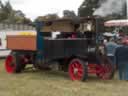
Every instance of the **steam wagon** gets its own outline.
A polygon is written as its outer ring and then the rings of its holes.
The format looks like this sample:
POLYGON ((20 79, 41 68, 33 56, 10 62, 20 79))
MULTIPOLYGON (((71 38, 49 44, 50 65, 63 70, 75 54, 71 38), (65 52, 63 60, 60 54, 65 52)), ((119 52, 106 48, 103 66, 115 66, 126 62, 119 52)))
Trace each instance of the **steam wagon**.
POLYGON ((105 47, 102 43, 102 40, 98 37, 100 37, 103 31, 103 22, 101 22, 100 18, 84 17, 86 18, 72 19, 66 19, 48 20, 40 21, 36 23, 36 35, 14 35, 16 36, 8 35, 7 38, 7 48, 12 50, 12 53, 6 58, 5 65, 6 71, 9 73, 18 73, 22 72, 27 64, 33 64, 34 68, 40 69, 49 68, 50 65, 54 64, 56 64, 52 62, 57 62, 58 64, 58 69, 67 72, 72 81, 77 80, 83 81, 87 79, 89 74, 96 74, 99 78, 104 79, 110 79, 113 77, 114 71, 111 63, 107 57, 106 54, 105 47))

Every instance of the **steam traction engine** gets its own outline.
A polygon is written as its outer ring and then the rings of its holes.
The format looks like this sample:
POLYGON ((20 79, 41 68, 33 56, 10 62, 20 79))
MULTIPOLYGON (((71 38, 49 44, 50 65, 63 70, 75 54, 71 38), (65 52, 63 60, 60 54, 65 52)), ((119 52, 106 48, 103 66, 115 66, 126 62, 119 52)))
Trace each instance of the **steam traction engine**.
POLYGON ((9 73, 19 73, 24 70, 26 65, 29 64, 33 64, 34 68, 40 69, 49 68, 50 65, 54 64, 54 62, 57 62, 60 70, 67 71, 69 75, 69 77, 73 80, 80 80, 82 81, 87 79, 88 78, 88 74, 96 74, 99 78, 104 79, 110 79, 113 77, 113 73, 114 71, 110 61, 109 60, 106 55, 105 48, 100 39, 99 38, 102 31, 103 33, 103 22, 100 22, 100 18, 92 18, 88 17, 86 18, 80 18, 76 20, 70 19, 47 20, 45 21, 37 22, 36 25, 37 34, 35 35, 27 36, 29 35, 23 36, 24 35, 7 36, 7 48, 12 50, 12 53, 6 58, 5 65, 6 71, 9 73))

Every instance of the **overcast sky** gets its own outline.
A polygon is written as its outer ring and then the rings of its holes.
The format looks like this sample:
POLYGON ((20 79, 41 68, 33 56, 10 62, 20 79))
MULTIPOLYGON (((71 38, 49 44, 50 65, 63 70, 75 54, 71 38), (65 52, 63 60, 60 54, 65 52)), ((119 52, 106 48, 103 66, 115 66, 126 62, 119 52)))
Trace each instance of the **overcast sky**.
MULTIPOLYGON (((22 10, 24 14, 25 12, 26 16, 32 19, 37 18, 35 17, 40 16, 50 13, 56 13, 60 15, 58 16, 62 16, 62 11, 66 9, 70 10, 74 10, 77 14, 77 11, 78 7, 82 4, 83 0, 9 0, 14 9, 18 10, 22 10)), ((9 1, 7 0, 1 0, 4 1, 9 1)))

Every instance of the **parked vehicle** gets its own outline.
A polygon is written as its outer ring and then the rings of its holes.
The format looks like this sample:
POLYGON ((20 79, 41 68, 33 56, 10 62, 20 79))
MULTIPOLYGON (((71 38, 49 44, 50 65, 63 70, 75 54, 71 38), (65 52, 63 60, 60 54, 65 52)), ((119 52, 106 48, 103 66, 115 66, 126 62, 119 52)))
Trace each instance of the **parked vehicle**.
POLYGON ((23 35, 7 36, 7 48, 13 50, 11 54, 7 57, 5 63, 6 71, 9 73, 19 73, 24 70, 26 65, 29 64, 33 64, 35 68, 39 69, 43 69, 49 67, 50 64, 55 64, 52 62, 58 62, 60 70, 67 71, 71 80, 78 80, 83 81, 87 79, 89 74, 96 74, 99 78, 104 79, 110 79, 112 78, 114 74, 114 70, 111 63, 107 57, 106 54, 104 46, 101 40, 97 38, 101 32, 104 32, 103 22, 101 22, 100 18, 97 18, 87 17, 85 18, 79 18, 78 20, 68 19, 48 20, 44 21, 40 21, 36 23, 36 27, 37 33, 36 35, 23 35), (56 36, 52 37, 53 32, 57 32, 56 36))

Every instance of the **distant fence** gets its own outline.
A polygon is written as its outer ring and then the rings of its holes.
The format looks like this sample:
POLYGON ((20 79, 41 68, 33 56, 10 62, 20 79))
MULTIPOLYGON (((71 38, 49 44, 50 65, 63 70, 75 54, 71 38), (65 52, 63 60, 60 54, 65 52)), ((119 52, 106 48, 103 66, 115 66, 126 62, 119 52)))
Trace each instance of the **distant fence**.
POLYGON ((27 25, 23 24, 10 24, 4 23, 0 23, 0 30, 32 30, 36 29, 32 26, 27 25))

